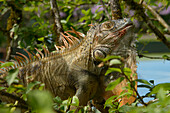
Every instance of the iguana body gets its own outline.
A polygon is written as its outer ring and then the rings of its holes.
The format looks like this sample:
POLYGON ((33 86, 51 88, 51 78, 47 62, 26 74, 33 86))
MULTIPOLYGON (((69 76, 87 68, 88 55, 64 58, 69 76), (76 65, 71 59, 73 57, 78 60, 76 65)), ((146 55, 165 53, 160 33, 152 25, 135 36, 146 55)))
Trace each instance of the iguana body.
POLYGON ((120 47, 124 46, 124 40, 128 46, 131 42, 133 37, 132 24, 130 19, 123 18, 125 19, 108 21, 97 25, 93 25, 87 33, 86 37, 82 41, 81 43, 76 46, 71 47, 70 49, 66 49, 53 54, 49 55, 48 56, 35 61, 31 61, 31 62, 24 66, 20 66, 19 69, 20 70, 18 76, 22 81, 25 86, 32 81, 40 81, 45 83, 45 88, 51 92, 55 96, 59 96, 63 99, 66 99, 75 95, 79 98, 80 105, 86 105, 90 99, 94 99, 96 103, 101 103, 103 102, 104 80, 104 73, 105 73, 102 69, 97 66, 98 58, 103 58, 107 55, 111 55, 115 53, 120 47))

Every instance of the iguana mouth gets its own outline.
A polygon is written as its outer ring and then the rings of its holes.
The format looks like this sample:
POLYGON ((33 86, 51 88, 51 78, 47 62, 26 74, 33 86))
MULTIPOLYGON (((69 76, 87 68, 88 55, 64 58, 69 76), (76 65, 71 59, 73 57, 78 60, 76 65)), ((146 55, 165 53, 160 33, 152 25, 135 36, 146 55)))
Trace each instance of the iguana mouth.
POLYGON ((118 37, 118 39, 117 39, 113 42, 117 42, 121 37, 122 40, 122 38, 126 33, 129 28, 133 27, 133 24, 128 24, 118 30, 114 32, 111 33, 117 33, 117 35, 113 35, 113 37, 118 37))
MULTIPOLYGON (((130 23, 126 25, 115 32, 116 33, 117 31, 117 35, 114 35, 112 36, 117 38, 114 40, 114 49, 112 50, 117 50, 115 49, 121 45, 121 43, 119 42, 123 41, 124 38, 128 38, 123 36, 127 34, 125 33, 127 33, 128 29, 132 28, 134 25, 131 23, 130 23)), ((123 45, 122 44, 122 46, 123 46, 123 45)))
POLYGON ((132 25, 134 24, 130 23, 126 25, 118 30, 116 31, 122 31, 126 29, 128 29, 134 26, 132 25))

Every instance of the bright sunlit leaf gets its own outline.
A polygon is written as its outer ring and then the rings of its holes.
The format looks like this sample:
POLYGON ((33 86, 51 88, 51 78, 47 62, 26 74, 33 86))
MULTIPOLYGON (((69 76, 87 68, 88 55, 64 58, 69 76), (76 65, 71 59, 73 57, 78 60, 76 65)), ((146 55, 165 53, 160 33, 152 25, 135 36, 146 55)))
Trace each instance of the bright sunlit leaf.
POLYGON ((8 85, 11 85, 14 81, 17 75, 18 75, 19 69, 12 69, 8 72, 8 76, 6 78, 8 85))

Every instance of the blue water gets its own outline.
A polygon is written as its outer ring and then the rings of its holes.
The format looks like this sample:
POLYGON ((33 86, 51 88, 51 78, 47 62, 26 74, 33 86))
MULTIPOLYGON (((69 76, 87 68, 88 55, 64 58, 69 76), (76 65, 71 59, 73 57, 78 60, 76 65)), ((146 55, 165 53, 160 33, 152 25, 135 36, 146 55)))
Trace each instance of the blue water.
POLYGON ((148 80, 155 80, 155 84, 166 82, 170 82, 170 61, 158 60, 149 60, 145 61, 139 61, 137 70, 138 76, 140 78, 148 80))
MULTIPOLYGON (((137 70, 139 80, 140 79, 144 79, 149 81, 150 80, 154 80, 155 85, 159 83, 163 83, 167 82, 170 83, 170 61, 158 60, 146 60, 142 61, 139 61, 137 70)), ((139 94, 141 95, 145 95, 148 91, 148 89, 146 88, 138 88, 139 94)), ((150 99, 145 99, 145 101, 148 101, 152 99, 150 99)))

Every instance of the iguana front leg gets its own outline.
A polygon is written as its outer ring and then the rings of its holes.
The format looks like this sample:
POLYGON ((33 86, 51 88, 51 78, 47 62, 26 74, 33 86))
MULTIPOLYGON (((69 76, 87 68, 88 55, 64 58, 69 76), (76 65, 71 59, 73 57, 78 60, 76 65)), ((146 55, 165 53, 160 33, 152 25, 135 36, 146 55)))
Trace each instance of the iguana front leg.
MULTIPOLYGON (((77 96, 79 100, 79 106, 81 106, 78 108, 76 108, 76 110, 77 113, 79 109, 82 109, 80 108, 87 105, 88 101, 93 98, 94 98, 95 95, 98 87, 99 86, 98 79, 96 76, 96 75, 93 74, 86 71, 81 71, 78 73, 82 76, 78 76, 78 77, 77 81, 78 80, 75 86, 76 90, 77 88, 75 96, 77 96)), ((71 109, 75 109, 75 108, 76 107, 71 106, 71 109)))

